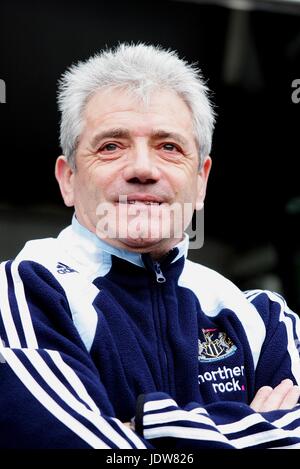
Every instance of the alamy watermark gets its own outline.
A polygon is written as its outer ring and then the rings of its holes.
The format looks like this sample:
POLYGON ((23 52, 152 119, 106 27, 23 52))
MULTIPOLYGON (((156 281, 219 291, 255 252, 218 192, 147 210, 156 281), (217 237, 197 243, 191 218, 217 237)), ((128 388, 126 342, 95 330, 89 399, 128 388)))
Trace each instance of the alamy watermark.
POLYGON ((0 103, 6 103, 6 85, 4 80, 0 79, 0 103))
POLYGON ((300 78, 298 79, 294 79, 292 82, 291 87, 294 88, 295 88, 291 95, 292 102, 295 104, 298 104, 300 101, 300 78))
POLYGON ((172 204, 161 203, 154 200, 128 200, 127 195, 120 195, 117 204, 107 202, 98 204, 96 214, 99 219, 97 223, 96 230, 98 236, 103 239, 129 239, 133 240, 142 239, 151 239, 155 240, 162 239, 178 239, 178 242, 182 239, 184 231, 188 234, 190 239, 189 249, 198 249, 202 247, 204 243, 204 209, 194 212, 194 207, 192 203, 182 203, 176 202, 172 204))

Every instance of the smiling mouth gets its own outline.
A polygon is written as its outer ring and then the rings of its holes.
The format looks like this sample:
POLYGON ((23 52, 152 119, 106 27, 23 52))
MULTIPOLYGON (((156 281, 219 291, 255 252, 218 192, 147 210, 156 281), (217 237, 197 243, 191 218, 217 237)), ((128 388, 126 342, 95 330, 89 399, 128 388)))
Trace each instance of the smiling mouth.
POLYGON ((129 200, 126 202, 119 202, 119 203, 135 205, 154 205, 158 206, 161 205, 161 202, 151 201, 133 200, 129 200))
POLYGON ((120 195, 118 200, 116 202, 119 204, 127 205, 156 206, 160 206, 163 202, 163 200, 158 197, 148 194, 132 194, 128 195, 120 195))

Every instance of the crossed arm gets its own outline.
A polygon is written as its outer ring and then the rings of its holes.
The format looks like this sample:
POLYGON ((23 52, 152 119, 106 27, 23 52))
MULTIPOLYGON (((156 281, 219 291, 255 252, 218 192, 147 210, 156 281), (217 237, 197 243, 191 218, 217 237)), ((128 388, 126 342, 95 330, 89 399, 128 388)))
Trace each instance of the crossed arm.
MULTIPOLYGON (((274 388, 268 386, 264 386, 259 389, 256 394, 250 405, 251 408, 256 412, 267 412, 275 410, 286 409, 291 409, 297 405, 300 395, 300 387, 293 384, 292 380, 288 379, 284 379, 279 385, 274 388)), ((123 424, 134 431, 134 419, 130 422, 126 422, 123 424)))

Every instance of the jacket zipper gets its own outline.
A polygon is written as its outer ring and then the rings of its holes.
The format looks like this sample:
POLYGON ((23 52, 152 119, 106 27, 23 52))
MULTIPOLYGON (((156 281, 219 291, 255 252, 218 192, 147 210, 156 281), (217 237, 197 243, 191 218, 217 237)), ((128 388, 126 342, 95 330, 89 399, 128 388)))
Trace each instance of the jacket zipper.
POLYGON ((156 276, 156 279, 157 283, 162 283, 166 282, 166 279, 161 270, 160 263, 157 261, 156 261, 153 263, 156 276))
MULTIPOLYGON (((156 301, 157 309, 159 324, 159 329, 160 341, 163 354, 164 362, 164 368, 163 372, 165 384, 168 388, 167 390, 169 393, 170 385, 168 375, 168 368, 169 370, 168 360, 164 344, 163 337, 162 329, 163 329, 161 318, 161 314, 159 300, 161 295, 161 291, 160 287, 156 287, 156 301)), ((154 261, 153 264, 156 278, 156 282, 160 284, 166 282, 166 278, 163 273, 161 269, 160 263, 158 261, 154 261)))

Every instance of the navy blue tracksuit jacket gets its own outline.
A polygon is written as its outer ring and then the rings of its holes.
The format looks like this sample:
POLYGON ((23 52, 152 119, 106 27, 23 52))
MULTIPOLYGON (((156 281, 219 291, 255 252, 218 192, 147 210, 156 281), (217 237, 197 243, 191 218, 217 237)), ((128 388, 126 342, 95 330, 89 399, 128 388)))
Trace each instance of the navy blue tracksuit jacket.
POLYGON ((74 217, 72 224, 55 239, 50 238, 28 242, 15 260, 2 263, 0 267, 0 429, 1 433, 0 448, 247 448, 300 447, 300 407, 257 414, 248 406, 257 391, 263 385, 277 386, 285 377, 300 383, 300 363, 298 350, 300 330, 298 317, 290 311, 282 297, 272 292, 255 290, 244 293, 218 273, 186 259, 188 240, 183 240, 158 263, 146 255, 131 253, 112 247, 81 226, 74 217), (121 423, 135 418, 135 432, 121 423))

